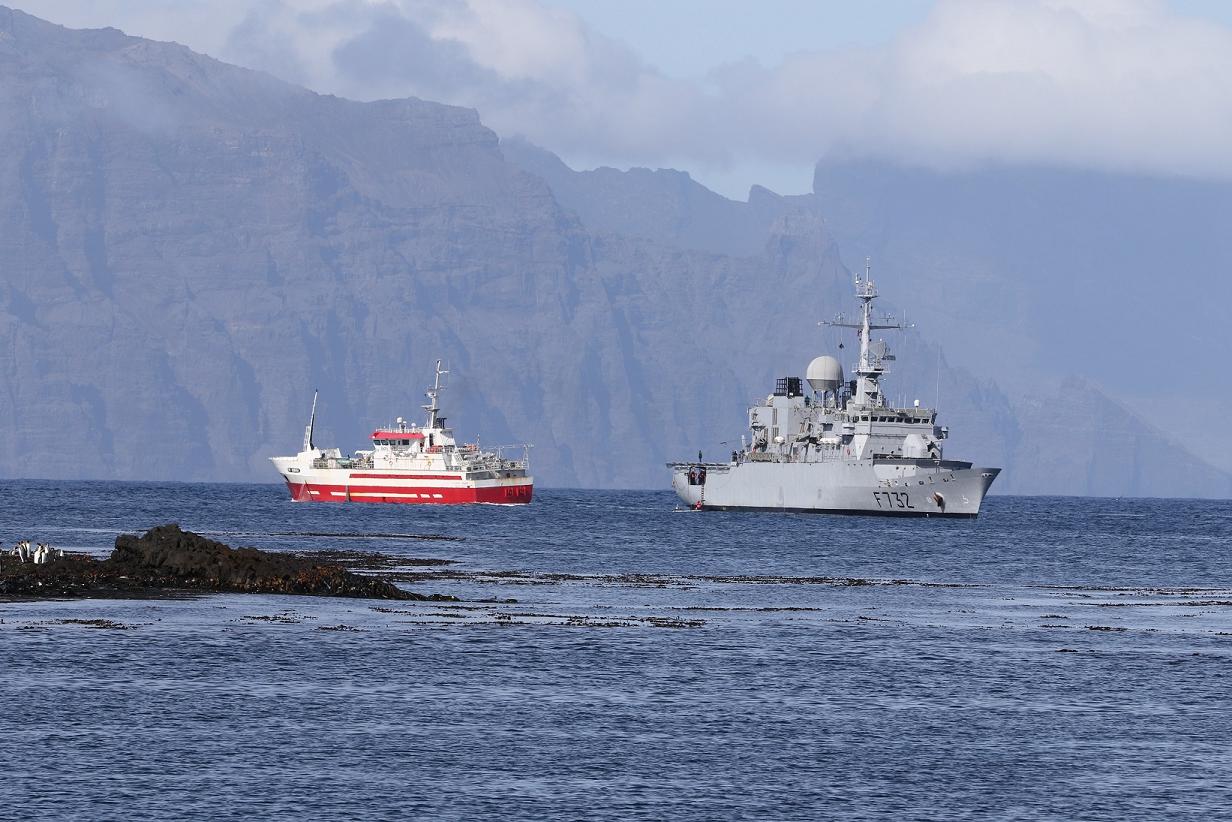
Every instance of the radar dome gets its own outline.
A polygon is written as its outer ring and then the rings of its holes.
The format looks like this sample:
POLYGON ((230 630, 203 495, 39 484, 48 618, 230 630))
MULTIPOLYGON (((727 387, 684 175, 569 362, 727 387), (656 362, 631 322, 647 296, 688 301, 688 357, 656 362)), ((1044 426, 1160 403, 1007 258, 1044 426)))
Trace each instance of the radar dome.
POLYGON ((824 355, 816 358, 810 362, 806 370, 806 379, 813 390, 818 392, 837 391, 843 382, 843 371, 840 363, 834 356, 824 355))

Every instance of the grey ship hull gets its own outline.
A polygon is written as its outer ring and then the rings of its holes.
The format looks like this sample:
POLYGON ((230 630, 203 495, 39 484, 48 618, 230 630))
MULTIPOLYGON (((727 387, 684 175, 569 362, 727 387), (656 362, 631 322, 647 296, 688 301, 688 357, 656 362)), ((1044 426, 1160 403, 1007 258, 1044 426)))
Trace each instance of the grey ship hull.
POLYGON ((675 493, 691 508, 724 510, 741 509, 893 516, 974 517, 979 513, 983 498, 1001 469, 977 467, 965 462, 922 459, 879 459, 806 462, 747 461, 736 463, 670 463, 675 493), (706 470, 705 484, 689 484, 689 471, 703 466, 706 470))

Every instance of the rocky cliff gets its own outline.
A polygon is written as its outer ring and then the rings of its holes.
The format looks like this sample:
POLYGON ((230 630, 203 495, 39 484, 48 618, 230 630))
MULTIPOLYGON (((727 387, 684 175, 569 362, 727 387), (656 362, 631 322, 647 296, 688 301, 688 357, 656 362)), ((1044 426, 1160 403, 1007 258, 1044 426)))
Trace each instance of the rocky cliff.
POLYGON ((592 235, 540 179, 509 164, 475 112, 411 99, 361 104, 314 94, 170 45, 128 37, 117 31, 70 31, 8 9, 0 18, 0 237, 0 337, 4 342, 0 462, 9 476, 258 479, 272 476, 264 457, 296 448, 312 390, 322 389, 320 440, 357 448, 370 427, 416 408, 434 358, 445 358, 454 373, 446 399, 453 422, 491 443, 532 440, 536 473, 548 484, 627 486, 663 484, 662 462, 738 416, 760 373, 747 367, 774 349, 775 295, 842 276, 832 246, 815 224, 780 225, 774 252, 740 259, 629 237, 592 235))
MULTIPOLYGON (((1232 471, 1232 442, 1211 434, 1211 424, 1232 415, 1232 382, 1221 378, 1224 363, 1232 359, 1232 336, 1226 332, 1226 307, 1232 299, 1232 249, 1225 226, 1232 215, 1232 185, 1225 180, 1101 173, 1071 169, 991 166, 935 171, 876 161, 834 161, 818 164, 814 185, 834 239, 841 247, 868 249, 887 278, 902 283, 904 304, 956 365, 996 379, 1015 395, 1059 397, 1058 386, 1071 377, 1084 378, 1131 416, 1191 453, 1185 458, 1232 471)), ((1092 409, 1058 408, 1058 413, 1092 409)))
MULTIPOLYGON (((317 440, 357 448, 374 425, 416 412, 434 360, 442 357, 453 371, 444 400, 452 424, 491 443, 533 441, 533 470, 544 485, 663 487, 665 459, 703 449, 713 453, 740 434, 745 405, 781 374, 798 373, 819 348, 817 318, 849 303, 849 277, 816 197, 786 198, 755 189, 748 203, 728 202, 676 172, 574 173, 549 154, 499 141, 473 111, 413 99, 358 103, 313 93, 169 44, 129 37, 115 30, 72 31, 0 7, 0 416, 0 473, 10 476, 241 480, 274 479, 265 457, 297 449, 313 388, 321 389, 317 440)), ((941 373, 959 453, 1012 465, 1019 447, 1049 448, 1024 425, 996 385, 956 367, 941 373)), ((1067 493, 1044 480, 1031 488, 1067 493)))
MULTIPOLYGON (((777 295, 751 288, 754 299, 776 303, 775 345, 765 348, 765 362, 746 365, 752 371, 773 362, 781 374, 802 372, 807 356, 853 344, 848 332, 823 332, 813 325, 817 318, 852 309, 850 277, 837 254, 836 235, 844 238, 843 246, 879 254, 876 273, 885 293, 880 305, 917 322, 919 328, 893 340, 898 357, 886 387, 897 402, 935 404, 952 433, 947 454, 1005 468, 994 489, 999 493, 1141 496, 1232 496, 1232 476, 1193 451, 1182 431, 1168 431, 1148 420, 1140 402, 1118 400, 1089 380, 1063 369, 1084 369, 1087 377, 1115 377, 1126 358, 1096 299, 1125 300, 1127 293, 1090 285, 1067 290, 1050 277, 1026 277, 1020 246, 1036 242, 1055 255, 1049 243, 1027 237, 995 245, 979 235, 979 227, 995 226, 998 236, 1014 233, 994 192, 1000 184, 1013 200, 1026 183, 1015 176, 981 181, 979 198, 944 192, 946 175, 904 172, 870 164, 818 169, 818 193, 785 198, 755 187, 747 203, 723 200, 679 172, 645 169, 574 172, 549 153, 518 141, 501 144, 510 161, 546 179, 559 202, 574 211, 590 231, 649 238, 676 246, 701 247, 748 255, 752 236, 761 236, 761 254, 772 268, 829 252, 841 274, 793 284, 777 295), (1049 361, 1060 377, 1045 378, 1020 364, 1055 346, 1058 335, 1070 335, 1071 354, 1049 361), (1055 316, 1061 303, 1046 292, 1054 286, 1072 301, 1060 329, 1055 316), (1094 326, 1088 342, 1072 342, 1081 321, 1094 326), (997 248, 1020 250, 998 256, 997 248), (815 231, 813 245, 801 240, 815 231)), ((718 420, 709 440, 737 437, 739 417, 718 420)), ((1030 185, 1060 200, 1054 173, 1039 172, 1030 185)), ((1051 225, 1048 232, 1070 238, 1073 230, 1051 225)), ((1120 332, 1141 343, 1138 333, 1123 327, 1120 332)), ((1098 195, 1116 203, 1114 192, 1100 190, 1098 195)), ((1090 277, 1109 279, 1103 271, 1091 271, 1090 277)))
POLYGON ((587 171, 573 171, 554 154, 518 138, 502 140, 502 152, 510 162, 547 182, 559 204, 577 214, 589 231, 600 234, 615 234, 651 240, 674 247, 739 257, 760 256, 777 221, 790 214, 809 213, 820 219, 817 199, 812 196, 780 196, 761 186, 753 186, 746 203, 725 198, 693 180, 687 172, 671 169, 634 168, 624 172, 607 166, 587 171))

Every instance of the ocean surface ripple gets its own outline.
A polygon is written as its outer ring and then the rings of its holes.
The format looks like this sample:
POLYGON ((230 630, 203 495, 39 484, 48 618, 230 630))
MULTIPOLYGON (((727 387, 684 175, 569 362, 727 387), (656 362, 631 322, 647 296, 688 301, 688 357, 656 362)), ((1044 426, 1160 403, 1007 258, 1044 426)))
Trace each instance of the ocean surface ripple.
POLYGON ((975 522, 677 511, 670 492, 539 491, 531 507, 450 507, 292 504, 277 486, 8 481, 0 483, 0 540, 34 539, 77 551, 108 553, 116 535, 170 521, 234 545, 286 550, 376 552, 391 558, 396 580, 415 591, 456 595, 460 602, 402 602, 232 595, 116 601, 0 602, 0 817, 105 819, 504 818, 537 819, 1083 819, 1232 818, 1232 719, 1225 703, 1232 671, 1232 501, 990 497, 975 522))

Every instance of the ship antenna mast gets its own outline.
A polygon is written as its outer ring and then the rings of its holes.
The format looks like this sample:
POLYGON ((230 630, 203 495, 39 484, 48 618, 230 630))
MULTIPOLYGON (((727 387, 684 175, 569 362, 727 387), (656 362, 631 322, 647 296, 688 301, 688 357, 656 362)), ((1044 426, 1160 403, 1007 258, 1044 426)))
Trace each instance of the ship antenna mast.
POLYGON ((859 322, 846 322, 841 315, 832 321, 824 321, 818 324, 855 329, 859 335, 860 349, 856 372, 857 378, 856 404, 863 406, 881 407, 885 404, 878 381, 885 372, 885 361, 894 359, 885 349, 884 344, 874 353, 871 343, 871 332, 877 330, 909 328, 906 323, 894 321, 888 316, 880 321, 874 320, 872 304, 878 295, 871 277, 871 257, 866 257, 863 280, 857 272, 855 279, 856 296, 862 303, 859 322))
POLYGON ((441 376, 450 372, 441 368, 441 360, 437 360, 435 368, 435 379, 433 387, 425 393, 430 400, 429 404, 421 406, 428 414, 425 428, 432 429, 438 427, 438 413, 439 409, 438 398, 441 387, 441 376))
POLYGON ((857 297, 862 301, 862 317, 859 330, 860 348, 858 374, 863 376, 870 370, 869 353, 871 338, 870 332, 872 327, 872 302, 877 296, 874 284, 871 279, 871 257, 866 256, 864 278, 862 283, 857 276, 856 293, 857 297))
POLYGON ((319 391, 314 390, 314 395, 309 424, 306 426, 302 450, 307 451, 314 450, 313 437, 315 418, 315 412, 319 391))

